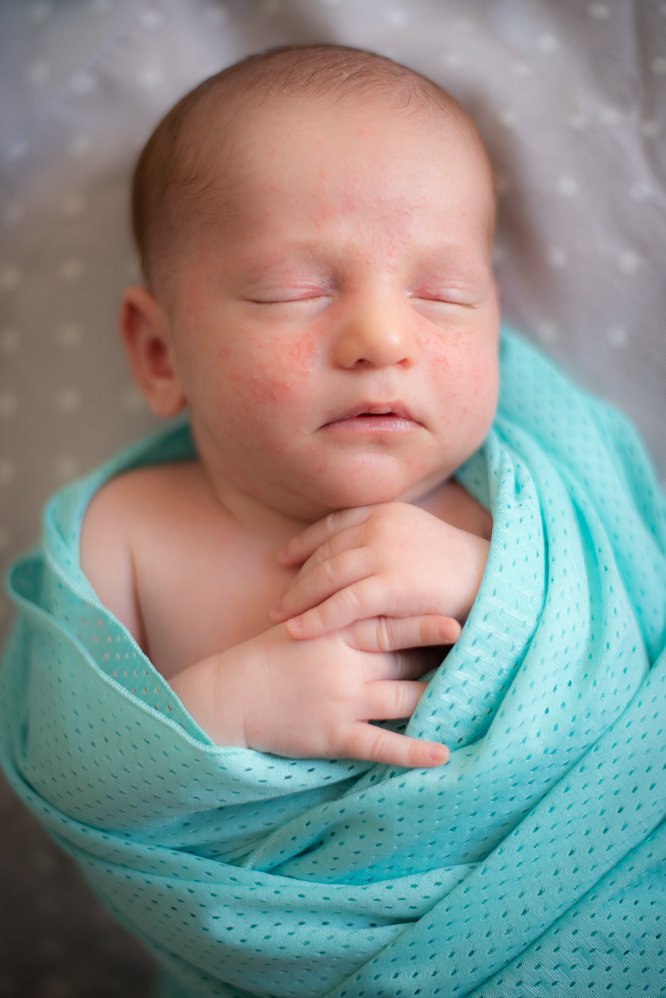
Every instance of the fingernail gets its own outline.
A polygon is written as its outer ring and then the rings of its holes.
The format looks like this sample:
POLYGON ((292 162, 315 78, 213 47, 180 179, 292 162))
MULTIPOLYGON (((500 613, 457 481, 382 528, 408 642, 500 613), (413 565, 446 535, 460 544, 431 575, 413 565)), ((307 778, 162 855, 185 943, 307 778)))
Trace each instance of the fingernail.
POLYGON ((435 762, 442 764, 448 761, 449 755, 449 751, 447 747, 443 745, 434 745, 429 752, 429 757, 435 762))
POLYGON ((288 549, 286 545, 278 550, 276 555, 277 559, 281 561, 286 559, 288 554, 288 549))
POLYGON ((451 619, 451 621, 443 625, 440 631, 441 638, 447 643, 453 643, 457 640, 461 633, 462 628, 457 621, 451 619))
POLYGON ((279 616, 282 612, 283 606, 283 602, 281 598, 272 606, 269 612, 271 617, 275 617, 279 616))
POLYGON ((303 628, 303 621, 302 617, 293 617, 289 622, 289 628, 292 630, 299 630, 303 628))

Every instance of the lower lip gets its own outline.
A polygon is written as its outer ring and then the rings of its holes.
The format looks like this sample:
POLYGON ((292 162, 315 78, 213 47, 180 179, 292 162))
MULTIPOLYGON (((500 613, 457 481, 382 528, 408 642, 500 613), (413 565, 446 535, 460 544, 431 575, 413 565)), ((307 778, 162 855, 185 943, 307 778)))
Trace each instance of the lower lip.
POLYGON ((364 415, 340 420, 326 424, 322 429, 351 433, 394 432, 407 432, 420 429, 422 425, 415 421, 390 414, 364 415))

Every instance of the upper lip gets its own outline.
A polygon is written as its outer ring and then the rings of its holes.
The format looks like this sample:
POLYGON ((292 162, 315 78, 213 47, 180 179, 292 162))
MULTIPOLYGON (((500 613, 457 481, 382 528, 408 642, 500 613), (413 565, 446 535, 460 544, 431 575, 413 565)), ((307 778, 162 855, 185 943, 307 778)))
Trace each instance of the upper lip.
POLYGON ((361 415, 391 415, 403 419, 415 422, 419 422, 414 417, 406 405, 400 401, 374 402, 364 401, 346 411, 342 414, 329 421, 325 425, 336 422, 355 418, 361 415))

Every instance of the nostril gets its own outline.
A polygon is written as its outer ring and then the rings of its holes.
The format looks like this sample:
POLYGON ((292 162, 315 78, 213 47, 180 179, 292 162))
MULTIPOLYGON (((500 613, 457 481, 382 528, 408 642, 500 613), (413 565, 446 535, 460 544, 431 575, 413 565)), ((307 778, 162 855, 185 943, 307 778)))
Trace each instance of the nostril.
POLYGON ((418 347, 409 327, 398 323, 394 317, 374 314, 369 314, 346 326, 336 338, 334 350, 336 363, 349 370, 363 371, 368 368, 382 368, 394 366, 411 367, 418 357, 418 347))

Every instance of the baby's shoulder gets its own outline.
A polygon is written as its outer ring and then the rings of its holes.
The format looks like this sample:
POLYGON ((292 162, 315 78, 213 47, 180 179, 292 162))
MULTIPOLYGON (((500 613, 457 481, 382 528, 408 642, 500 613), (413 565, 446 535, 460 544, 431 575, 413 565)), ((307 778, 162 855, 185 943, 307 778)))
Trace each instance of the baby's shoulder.
POLYGON ((196 460, 131 470, 110 480, 93 496, 83 520, 80 541, 80 561, 81 567, 101 601, 126 625, 139 643, 144 646, 143 626, 136 591, 136 574, 147 550, 151 561, 151 553, 166 546, 175 524, 187 522, 187 517, 196 516, 198 504, 197 495, 206 489, 201 470, 196 460))
POLYGON ((94 570, 97 562, 117 565, 130 560, 138 542, 168 534, 174 524, 193 517, 202 506, 210 503, 209 492, 199 462, 193 460, 134 469, 110 479, 93 497, 86 511, 82 525, 80 543, 81 564, 85 571, 94 570))
POLYGON ((162 514, 168 513, 185 502, 193 500, 197 494, 204 492, 204 478, 199 462, 194 460, 137 468, 121 474, 111 479, 93 496, 84 517, 84 528, 96 522, 104 523, 106 528, 127 526, 134 520, 149 516, 153 521, 162 514))

